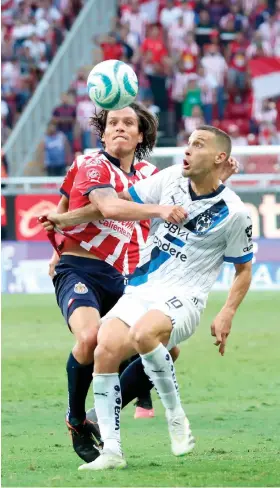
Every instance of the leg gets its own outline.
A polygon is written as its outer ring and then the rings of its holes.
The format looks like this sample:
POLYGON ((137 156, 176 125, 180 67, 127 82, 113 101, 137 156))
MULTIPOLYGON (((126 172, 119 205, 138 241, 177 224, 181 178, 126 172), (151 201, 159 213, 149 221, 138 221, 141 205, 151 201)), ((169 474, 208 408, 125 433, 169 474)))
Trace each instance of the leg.
POLYGON ((188 421, 181 405, 175 371, 171 356, 164 345, 168 343, 172 329, 172 325, 171 318, 159 310, 151 310, 143 316, 130 331, 132 342, 139 353, 141 357, 145 371, 154 385, 159 395, 166 410, 166 415, 168 422, 173 454, 178 456, 189 452, 194 446, 194 440, 191 434, 188 421))
MULTIPOLYGON (((134 356, 134 361, 125 362, 120 365, 120 383, 122 399, 122 409, 126 407, 133 400, 147 397, 154 385, 144 371, 144 370, 141 358, 138 356, 134 356), (122 369, 124 364, 126 367, 122 369)), ((178 359, 180 352, 179 346, 175 346, 169 351, 174 363, 178 359)), ((97 417, 94 407, 87 412, 87 418, 97 423, 97 417)))
POLYGON ((98 336, 98 345, 95 351, 94 358, 94 373, 93 384, 96 414, 98 419, 101 435, 104 445, 102 455, 92 463, 83 465, 78 469, 90 469, 95 470, 126 467, 126 463, 122 456, 120 436, 120 414, 122 401, 118 370, 122 361, 133 355, 135 352, 131 345, 127 326, 120 319, 106 320, 100 329, 98 336))

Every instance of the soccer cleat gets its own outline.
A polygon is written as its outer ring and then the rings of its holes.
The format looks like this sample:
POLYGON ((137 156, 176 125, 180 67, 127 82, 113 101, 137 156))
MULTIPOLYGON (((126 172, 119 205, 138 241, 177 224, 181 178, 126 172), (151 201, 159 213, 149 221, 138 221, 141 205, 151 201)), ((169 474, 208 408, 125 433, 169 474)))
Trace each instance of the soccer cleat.
POLYGON ((154 409, 148 409, 138 406, 137 406, 135 411, 134 418, 134 419, 143 418, 152 418, 155 416, 154 411, 154 409))
POLYGON ((138 398, 135 404, 136 408, 134 416, 135 419, 142 418, 153 418, 155 415, 151 397, 150 394, 147 397, 143 398, 138 398))
POLYGON ((77 470, 97 470, 118 469, 122 469, 126 468, 127 464, 124 458, 120 455, 114 453, 110 451, 101 451, 99 457, 92 462, 85 464, 81 465, 77 470))
POLYGON ((186 454, 190 452, 194 448, 195 444, 195 440, 192 434, 188 420, 184 415, 180 416, 172 417, 167 414, 166 417, 167 417, 169 433, 171 441, 171 445, 172 453, 176 456, 181 456, 186 454))
POLYGON ((68 428, 69 432, 71 436, 74 450, 79 457, 87 463, 94 461, 100 454, 100 449, 102 448, 102 444, 99 430, 98 425, 86 419, 83 423, 76 426, 72 426, 66 419, 66 424, 68 428))

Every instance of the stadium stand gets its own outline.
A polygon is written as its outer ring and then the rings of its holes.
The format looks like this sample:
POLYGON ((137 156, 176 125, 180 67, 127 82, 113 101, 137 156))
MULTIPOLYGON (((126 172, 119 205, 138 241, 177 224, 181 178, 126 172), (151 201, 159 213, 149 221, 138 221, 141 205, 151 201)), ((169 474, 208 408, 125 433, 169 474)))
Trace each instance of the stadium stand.
MULTIPOLYGON (((132 65, 140 79, 139 99, 159 117, 159 146, 183 145, 187 139, 189 133, 202 123, 210 123, 229 132, 235 145, 260 144, 280 144, 280 88, 256 98, 254 83, 258 74, 259 65, 268 66, 268 72, 280 71, 280 0, 195 0, 120 0, 118 11, 110 32, 104 37, 93 37, 98 49, 96 53, 96 62, 108 59, 120 59, 132 65)), ((51 60, 82 5, 81 1, 59 0, 7 0, 2 7, 3 24, 2 43, 2 93, 1 120, 5 140, 51 60)), ((64 134, 73 154, 101 144, 87 122, 94 107, 87 96, 86 80, 90 65, 79 71, 67 94, 63 94, 62 103, 54 110, 52 122, 57 124, 56 134, 64 134)), ((271 163, 272 171, 279 171, 279 164, 271 163)), ((262 172, 257 163, 253 163, 256 170, 262 172)), ((252 164, 243 170, 252 172, 252 164)))

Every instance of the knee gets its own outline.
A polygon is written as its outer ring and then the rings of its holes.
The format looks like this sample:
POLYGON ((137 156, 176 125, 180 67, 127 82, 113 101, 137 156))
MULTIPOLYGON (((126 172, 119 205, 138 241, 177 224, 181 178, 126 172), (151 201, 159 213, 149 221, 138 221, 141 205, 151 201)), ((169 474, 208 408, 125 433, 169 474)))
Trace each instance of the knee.
POLYGON ((93 354, 95 347, 96 349, 97 341, 97 329, 93 328, 89 328, 91 329, 86 329, 81 332, 80 333, 77 339, 77 345, 81 352, 86 356, 90 354, 94 355, 93 354))
POLYGON ((99 371, 104 373, 109 372, 113 372, 118 371, 121 360, 121 355, 118 347, 110 342, 102 341, 97 346, 94 352, 94 371, 98 373, 99 371))
POLYGON ((153 335, 145 329, 144 328, 136 327, 132 327, 129 332, 131 342, 133 346, 136 350, 141 352, 141 349, 148 345, 153 339, 153 335))

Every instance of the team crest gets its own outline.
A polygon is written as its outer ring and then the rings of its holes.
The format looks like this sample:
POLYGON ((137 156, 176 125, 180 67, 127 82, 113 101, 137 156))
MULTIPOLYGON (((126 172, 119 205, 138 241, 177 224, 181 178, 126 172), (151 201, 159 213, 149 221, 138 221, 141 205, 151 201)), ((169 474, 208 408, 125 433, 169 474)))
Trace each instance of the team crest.
POLYGON ((214 215, 211 213, 207 211, 206 211, 197 219, 195 228, 196 232, 198 235, 202 235, 206 233, 208 231, 212 224, 214 215))
POLYGON ((95 169, 92 169, 88 170, 87 174, 87 178, 90 180, 92 180, 99 181, 100 177, 100 173, 95 169))
POLYGON ((74 292, 78 294, 86 294, 88 291, 88 289, 85 284, 84 284, 80 282, 76 284, 75 284, 74 288, 74 292))

